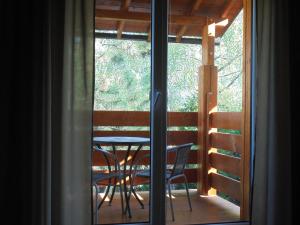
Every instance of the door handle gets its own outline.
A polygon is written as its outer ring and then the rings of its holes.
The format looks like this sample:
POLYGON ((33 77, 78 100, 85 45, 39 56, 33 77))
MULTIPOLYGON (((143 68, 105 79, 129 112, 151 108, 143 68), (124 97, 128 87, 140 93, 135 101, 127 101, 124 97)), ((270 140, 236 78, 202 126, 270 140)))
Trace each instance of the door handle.
POLYGON ((154 101, 153 106, 155 106, 161 94, 158 90, 155 94, 155 98, 154 101))

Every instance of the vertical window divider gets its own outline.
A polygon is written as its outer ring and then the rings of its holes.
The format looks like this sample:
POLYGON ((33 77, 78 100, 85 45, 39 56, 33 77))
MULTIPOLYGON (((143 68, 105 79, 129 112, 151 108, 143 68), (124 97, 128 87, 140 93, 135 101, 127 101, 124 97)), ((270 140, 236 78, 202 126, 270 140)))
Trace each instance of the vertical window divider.
POLYGON ((167 58, 168 36, 168 0, 152 0, 151 21, 151 97, 151 152, 151 179, 150 200, 151 204, 150 211, 150 224, 163 225, 166 223, 165 203, 165 184, 166 162, 166 150, 167 128, 167 58))

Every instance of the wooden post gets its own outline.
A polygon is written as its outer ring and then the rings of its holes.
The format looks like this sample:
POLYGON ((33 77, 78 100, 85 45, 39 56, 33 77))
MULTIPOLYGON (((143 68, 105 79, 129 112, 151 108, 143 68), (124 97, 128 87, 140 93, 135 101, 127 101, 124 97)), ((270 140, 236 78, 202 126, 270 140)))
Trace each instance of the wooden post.
POLYGON ((214 150, 210 148, 209 137, 209 133, 211 129, 210 124, 209 118, 209 114, 217 110, 217 68, 214 64, 214 57, 215 35, 215 24, 211 23, 210 25, 206 25, 203 30, 202 39, 202 61, 203 63, 199 70, 199 82, 198 91, 199 95, 198 102, 199 100, 198 119, 198 141, 199 145, 198 156, 199 161, 198 182, 198 193, 205 195, 212 194, 216 194, 216 191, 210 188, 208 177, 208 173, 213 171, 209 164, 208 158, 209 152, 214 150))
POLYGON ((241 220, 249 220, 250 198, 250 152, 251 134, 250 136, 251 128, 250 130, 251 122, 251 35, 251 31, 252 5, 252 1, 248 0, 243 0, 243 38, 243 86, 242 90, 243 96, 242 119, 242 142, 243 144, 241 158, 241 193, 240 212, 240 216, 241 220))

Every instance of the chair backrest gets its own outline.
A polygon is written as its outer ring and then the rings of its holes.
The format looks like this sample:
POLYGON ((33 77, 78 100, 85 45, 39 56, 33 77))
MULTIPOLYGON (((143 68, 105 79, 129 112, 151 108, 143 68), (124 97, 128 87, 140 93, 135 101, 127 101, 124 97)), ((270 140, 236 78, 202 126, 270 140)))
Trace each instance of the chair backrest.
POLYGON ((189 143, 187 144, 179 145, 175 147, 168 149, 168 152, 176 152, 175 162, 171 171, 171 176, 175 176, 183 173, 185 168, 189 153, 193 144, 194 143, 189 143))
POLYGON ((107 151, 103 149, 96 146, 93 146, 93 149, 94 153, 98 153, 97 152, 102 154, 105 160, 106 164, 106 165, 108 168, 109 172, 112 172, 112 168, 111 168, 112 166, 115 167, 115 170, 120 170, 120 165, 118 160, 116 156, 110 152, 107 151))

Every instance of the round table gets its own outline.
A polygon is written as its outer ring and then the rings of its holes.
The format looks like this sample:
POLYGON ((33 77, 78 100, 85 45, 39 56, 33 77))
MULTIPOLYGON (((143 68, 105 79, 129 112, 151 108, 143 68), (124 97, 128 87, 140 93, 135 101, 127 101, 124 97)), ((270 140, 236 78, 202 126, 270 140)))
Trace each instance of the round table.
MULTIPOLYGON (((130 153, 132 145, 133 146, 137 146, 139 147, 135 150, 130 164, 129 175, 129 179, 131 182, 131 173, 133 164, 137 154, 142 147, 146 144, 150 144, 150 138, 141 137, 111 136, 107 136, 105 137, 94 137, 93 140, 93 144, 98 146, 99 147, 104 144, 107 145, 111 145, 113 149, 113 153, 115 154, 116 152, 116 146, 128 146, 126 153, 126 155, 124 161, 123 172, 124 178, 123 182, 124 186, 124 190, 126 205, 127 211, 128 209, 129 218, 131 218, 131 211, 129 205, 129 200, 130 196, 128 196, 127 191, 126 173, 126 169, 128 162, 128 157, 130 153)), ((115 186, 114 186, 112 195, 110 201, 110 203, 112 199, 115 191, 115 186)))

